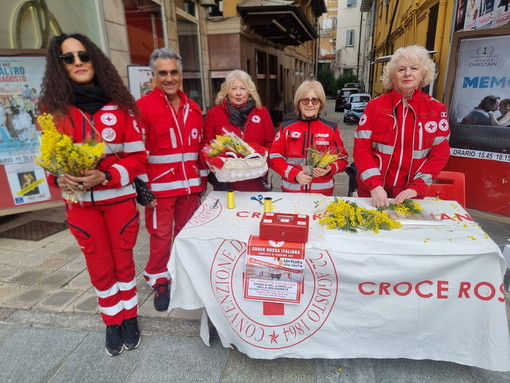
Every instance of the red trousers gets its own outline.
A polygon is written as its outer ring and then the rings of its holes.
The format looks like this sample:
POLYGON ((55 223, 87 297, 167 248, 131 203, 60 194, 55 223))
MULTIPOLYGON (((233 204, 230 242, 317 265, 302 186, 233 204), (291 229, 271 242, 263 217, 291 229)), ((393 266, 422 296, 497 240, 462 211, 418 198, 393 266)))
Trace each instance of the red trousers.
POLYGON ((146 208, 145 213, 146 226, 147 230, 150 235, 150 253, 149 260, 145 268, 144 276, 150 286, 154 288, 159 284, 169 283, 170 277, 167 266, 170 257, 170 253, 173 239, 181 230, 192 216, 200 204, 200 193, 193 193, 188 195, 164 198, 158 198, 156 208, 146 208))
POLYGON ((121 324, 123 320, 132 318, 137 316, 138 306, 138 298, 136 286, 135 266, 133 258, 133 249, 135 245, 139 229, 139 213, 134 198, 120 203, 103 206, 82 206, 75 204, 66 206, 67 222, 71 231, 80 246, 85 258, 91 282, 96 291, 99 307, 105 325, 121 324))

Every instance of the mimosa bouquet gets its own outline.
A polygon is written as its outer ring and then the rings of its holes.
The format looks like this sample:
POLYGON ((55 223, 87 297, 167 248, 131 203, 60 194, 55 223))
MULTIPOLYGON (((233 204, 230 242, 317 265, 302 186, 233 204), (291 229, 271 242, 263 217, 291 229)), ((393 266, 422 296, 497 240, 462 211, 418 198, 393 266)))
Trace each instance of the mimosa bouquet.
POLYGON ((338 159, 338 155, 329 150, 325 151, 320 151, 316 149, 312 148, 307 148, 307 165, 308 169, 307 173, 311 176, 313 168, 325 168, 332 163, 338 159))
POLYGON ((266 173, 268 169, 267 160, 267 152, 265 148, 257 146, 254 147, 247 143, 234 133, 229 132, 222 136, 219 135, 202 149, 207 163, 211 171, 214 172, 219 182, 232 182, 252 179, 260 177, 266 173))
POLYGON ((376 210, 359 207, 356 203, 335 198, 334 202, 331 202, 327 207, 323 217, 319 221, 319 223, 326 226, 328 230, 342 230, 352 232, 356 232, 359 230, 369 231, 370 230, 377 234, 382 230, 389 230, 402 227, 401 223, 390 218, 385 212, 376 210))
POLYGON ((243 140, 239 137, 233 133, 230 132, 225 135, 221 136, 217 135, 215 139, 210 142, 210 144, 205 146, 203 150, 205 154, 211 157, 217 157, 223 154, 228 155, 228 153, 234 153, 238 157, 245 157, 255 152, 255 150, 243 140))
MULTIPOLYGON (((38 122, 43 132, 41 139, 40 151, 40 155, 35 158, 35 163, 48 171, 57 177, 66 174, 74 176, 81 176, 84 170, 91 170, 95 168, 104 151, 104 143, 89 142, 81 144, 75 144, 70 137, 57 131, 52 115, 46 113, 37 117, 38 122)), ((83 191, 70 188, 66 193, 66 200, 77 203, 83 191)))
POLYGON ((381 211, 386 210, 394 211, 400 216, 411 216, 420 214, 422 211, 421 205, 417 202, 410 199, 408 199, 399 204, 390 203, 389 207, 381 207, 377 209, 381 211))

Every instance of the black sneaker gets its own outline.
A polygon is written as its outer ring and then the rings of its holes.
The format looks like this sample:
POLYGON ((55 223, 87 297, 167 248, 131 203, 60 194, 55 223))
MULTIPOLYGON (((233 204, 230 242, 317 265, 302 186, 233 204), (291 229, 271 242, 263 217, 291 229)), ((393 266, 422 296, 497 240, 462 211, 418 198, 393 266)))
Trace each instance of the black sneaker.
POLYGON ((109 356, 116 356, 122 353, 124 341, 123 342, 122 331, 121 326, 117 325, 108 325, 106 328, 106 351, 109 356))
POLYGON ((170 299, 170 297, 169 284, 160 284, 155 287, 154 301, 154 305, 156 310, 160 311, 164 311, 168 310, 170 299))
POLYGON ((137 318, 135 317, 123 321, 122 326, 122 333, 124 341, 124 347, 128 350, 132 350, 137 348, 140 343, 140 332, 138 327, 137 318))

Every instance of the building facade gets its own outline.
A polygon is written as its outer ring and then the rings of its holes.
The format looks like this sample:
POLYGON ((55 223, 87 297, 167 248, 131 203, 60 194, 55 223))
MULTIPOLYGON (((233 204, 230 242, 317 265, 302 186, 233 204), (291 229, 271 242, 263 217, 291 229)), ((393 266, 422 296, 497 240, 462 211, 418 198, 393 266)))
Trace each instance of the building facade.
POLYGON ((371 45, 372 23, 369 13, 361 12, 361 0, 338 0, 337 11, 338 19, 336 31, 337 38, 336 43, 336 53, 334 71, 336 76, 347 74, 353 74, 357 76, 359 80, 359 84, 362 89, 368 90, 369 70, 369 64, 371 45))
POLYGON ((318 71, 325 69, 335 72, 336 56, 336 50, 338 10, 338 0, 326 0, 327 12, 322 15, 319 20, 319 38, 317 47, 318 51, 318 71))
POLYGON ((373 34, 373 45, 371 55, 371 60, 373 64, 371 68, 370 81, 373 97, 385 92, 380 81, 383 67, 391 55, 397 48, 413 44, 422 45, 430 51, 438 72, 437 80, 431 85, 430 93, 439 100, 443 100, 444 96, 446 76, 449 54, 450 40, 452 28, 452 18, 455 2, 446 0, 389 1, 385 0, 362 0, 361 9, 371 14, 374 23, 373 34))
POLYGON ((206 110, 214 105, 214 99, 227 72, 234 69, 246 70, 255 81, 263 102, 268 109, 285 113, 291 110, 294 91, 301 82, 316 75, 317 56, 318 18, 327 11, 324 0, 309 1, 251 0, 77 0, 70 2, 63 0, 5 0, 0 18, 0 49, 4 55, 24 53, 43 54, 50 38, 63 32, 70 33, 76 32, 86 34, 107 53, 127 84, 131 79, 131 72, 140 74, 140 67, 148 66, 148 58, 154 48, 169 47, 181 52, 184 63, 184 90, 206 110))

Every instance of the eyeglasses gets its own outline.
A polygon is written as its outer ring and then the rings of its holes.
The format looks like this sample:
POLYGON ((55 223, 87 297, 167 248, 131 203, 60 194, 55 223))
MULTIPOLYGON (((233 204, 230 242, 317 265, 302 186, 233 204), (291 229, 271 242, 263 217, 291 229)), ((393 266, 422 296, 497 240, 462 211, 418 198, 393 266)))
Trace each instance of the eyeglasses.
POLYGON ((72 53, 68 52, 69 53, 61 54, 59 57, 65 64, 70 65, 74 64, 75 60, 75 56, 78 56, 81 62, 85 63, 90 62, 92 58, 90 53, 86 51, 81 51, 76 54, 76 55, 72 53))
POLYGON ((298 101, 302 104, 300 105, 306 106, 311 102, 314 106, 320 103, 320 100, 318 98, 314 98, 308 99, 310 98, 305 98, 298 101))

